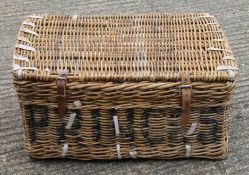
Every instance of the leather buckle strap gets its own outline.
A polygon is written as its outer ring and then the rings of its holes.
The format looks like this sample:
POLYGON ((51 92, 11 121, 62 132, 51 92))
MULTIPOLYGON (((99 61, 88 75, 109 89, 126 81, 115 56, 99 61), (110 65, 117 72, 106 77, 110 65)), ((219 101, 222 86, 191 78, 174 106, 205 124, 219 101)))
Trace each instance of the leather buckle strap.
POLYGON ((57 98, 58 108, 58 112, 60 117, 64 117, 66 110, 66 92, 67 76, 68 74, 67 70, 61 70, 58 72, 58 76, 56 81, 57 89, 57 98))
POLYGON ((181 77, 181 81, 182 85, 179 88, 181 92, 181 104, 182 108, 181 117, 181 123, 183 128, 185 128, 188 122, 190 117, 191 105, 191 100, 192 88, 191 84, 190 75, 187 73, 182 73, 181 77))

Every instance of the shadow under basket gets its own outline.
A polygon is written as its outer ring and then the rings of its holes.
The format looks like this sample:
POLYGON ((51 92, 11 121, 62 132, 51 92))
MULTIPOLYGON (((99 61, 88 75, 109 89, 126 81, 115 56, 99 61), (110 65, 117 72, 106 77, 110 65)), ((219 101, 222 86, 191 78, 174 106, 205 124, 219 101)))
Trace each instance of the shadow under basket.
POLYGON ((13 58, 13 65, 14 83, 18 96, 21 109, 25 146, 28 154, 34 158, 68 158, 84 160, 97 159, 112 159, 135 158, 168 159, 191 157, 200 158, 219 159, 224 158, 227 152, 227 141, 228 109, 230 98, 234 90, 236 76, 238 72, 238 68, 224 33, 214 17, 205 13, 194 13, 172 14, 164 13, 162 14, 106 15, 85 16, 31 15, 23 22, 18 33, 13 58))

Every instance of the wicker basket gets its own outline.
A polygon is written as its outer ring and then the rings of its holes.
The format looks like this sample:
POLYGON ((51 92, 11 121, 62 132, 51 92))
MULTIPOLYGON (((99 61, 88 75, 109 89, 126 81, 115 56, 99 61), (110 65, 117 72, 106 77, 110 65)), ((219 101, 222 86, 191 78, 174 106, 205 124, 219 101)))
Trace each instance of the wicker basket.
POLYGON ((18 34, 13 57, 13 65, 14 83, 20 102, 26 150, 30 156, 36 158, 53 158, 64 157, 84 160, 97 159, 145 158, 168 159, 190 157, 218 159, 223 158, 227 152, 227 111, 230 97, 235 85, 235 78, 238 71, 236 63, 225 36, 215 18, 209 14, 199 13, 188 13, 186 14, 152 14, 101 16, 78 16, 34 15, 29 16, 23 23, 18 34))

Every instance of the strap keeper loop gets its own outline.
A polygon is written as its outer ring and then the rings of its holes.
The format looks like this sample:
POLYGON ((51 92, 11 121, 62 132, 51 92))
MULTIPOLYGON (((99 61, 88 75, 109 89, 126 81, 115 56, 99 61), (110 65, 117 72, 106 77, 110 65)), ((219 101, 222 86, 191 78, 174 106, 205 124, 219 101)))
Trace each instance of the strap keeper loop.
POLYGON ((191 89, 192 91, 192 85, 180 85, 179 87, 180 91, 182 89, 191 89))

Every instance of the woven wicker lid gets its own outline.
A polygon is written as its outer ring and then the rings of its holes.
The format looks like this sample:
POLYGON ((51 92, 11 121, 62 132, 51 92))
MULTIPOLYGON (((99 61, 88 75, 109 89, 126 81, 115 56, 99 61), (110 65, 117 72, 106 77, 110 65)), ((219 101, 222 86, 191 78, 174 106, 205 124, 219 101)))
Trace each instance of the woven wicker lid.
POLYGON ((144 80, 153 81, 177 81, 181 72, 189 72, 193 80, 214 81, 221 81, 234 80, 237 73, 237 65, 229 46, 224 33, 214 17, 205 13, 188 13, 186 14, 149 14, 104 16, 78 16, 34 15, 28 16, 21 26, 18 34, 13 57, 13 72, 15 77, 22 79, 53 80, 58 76, 58 71, 62 69, 67 69, 70 81, 140 81, 144 80))

